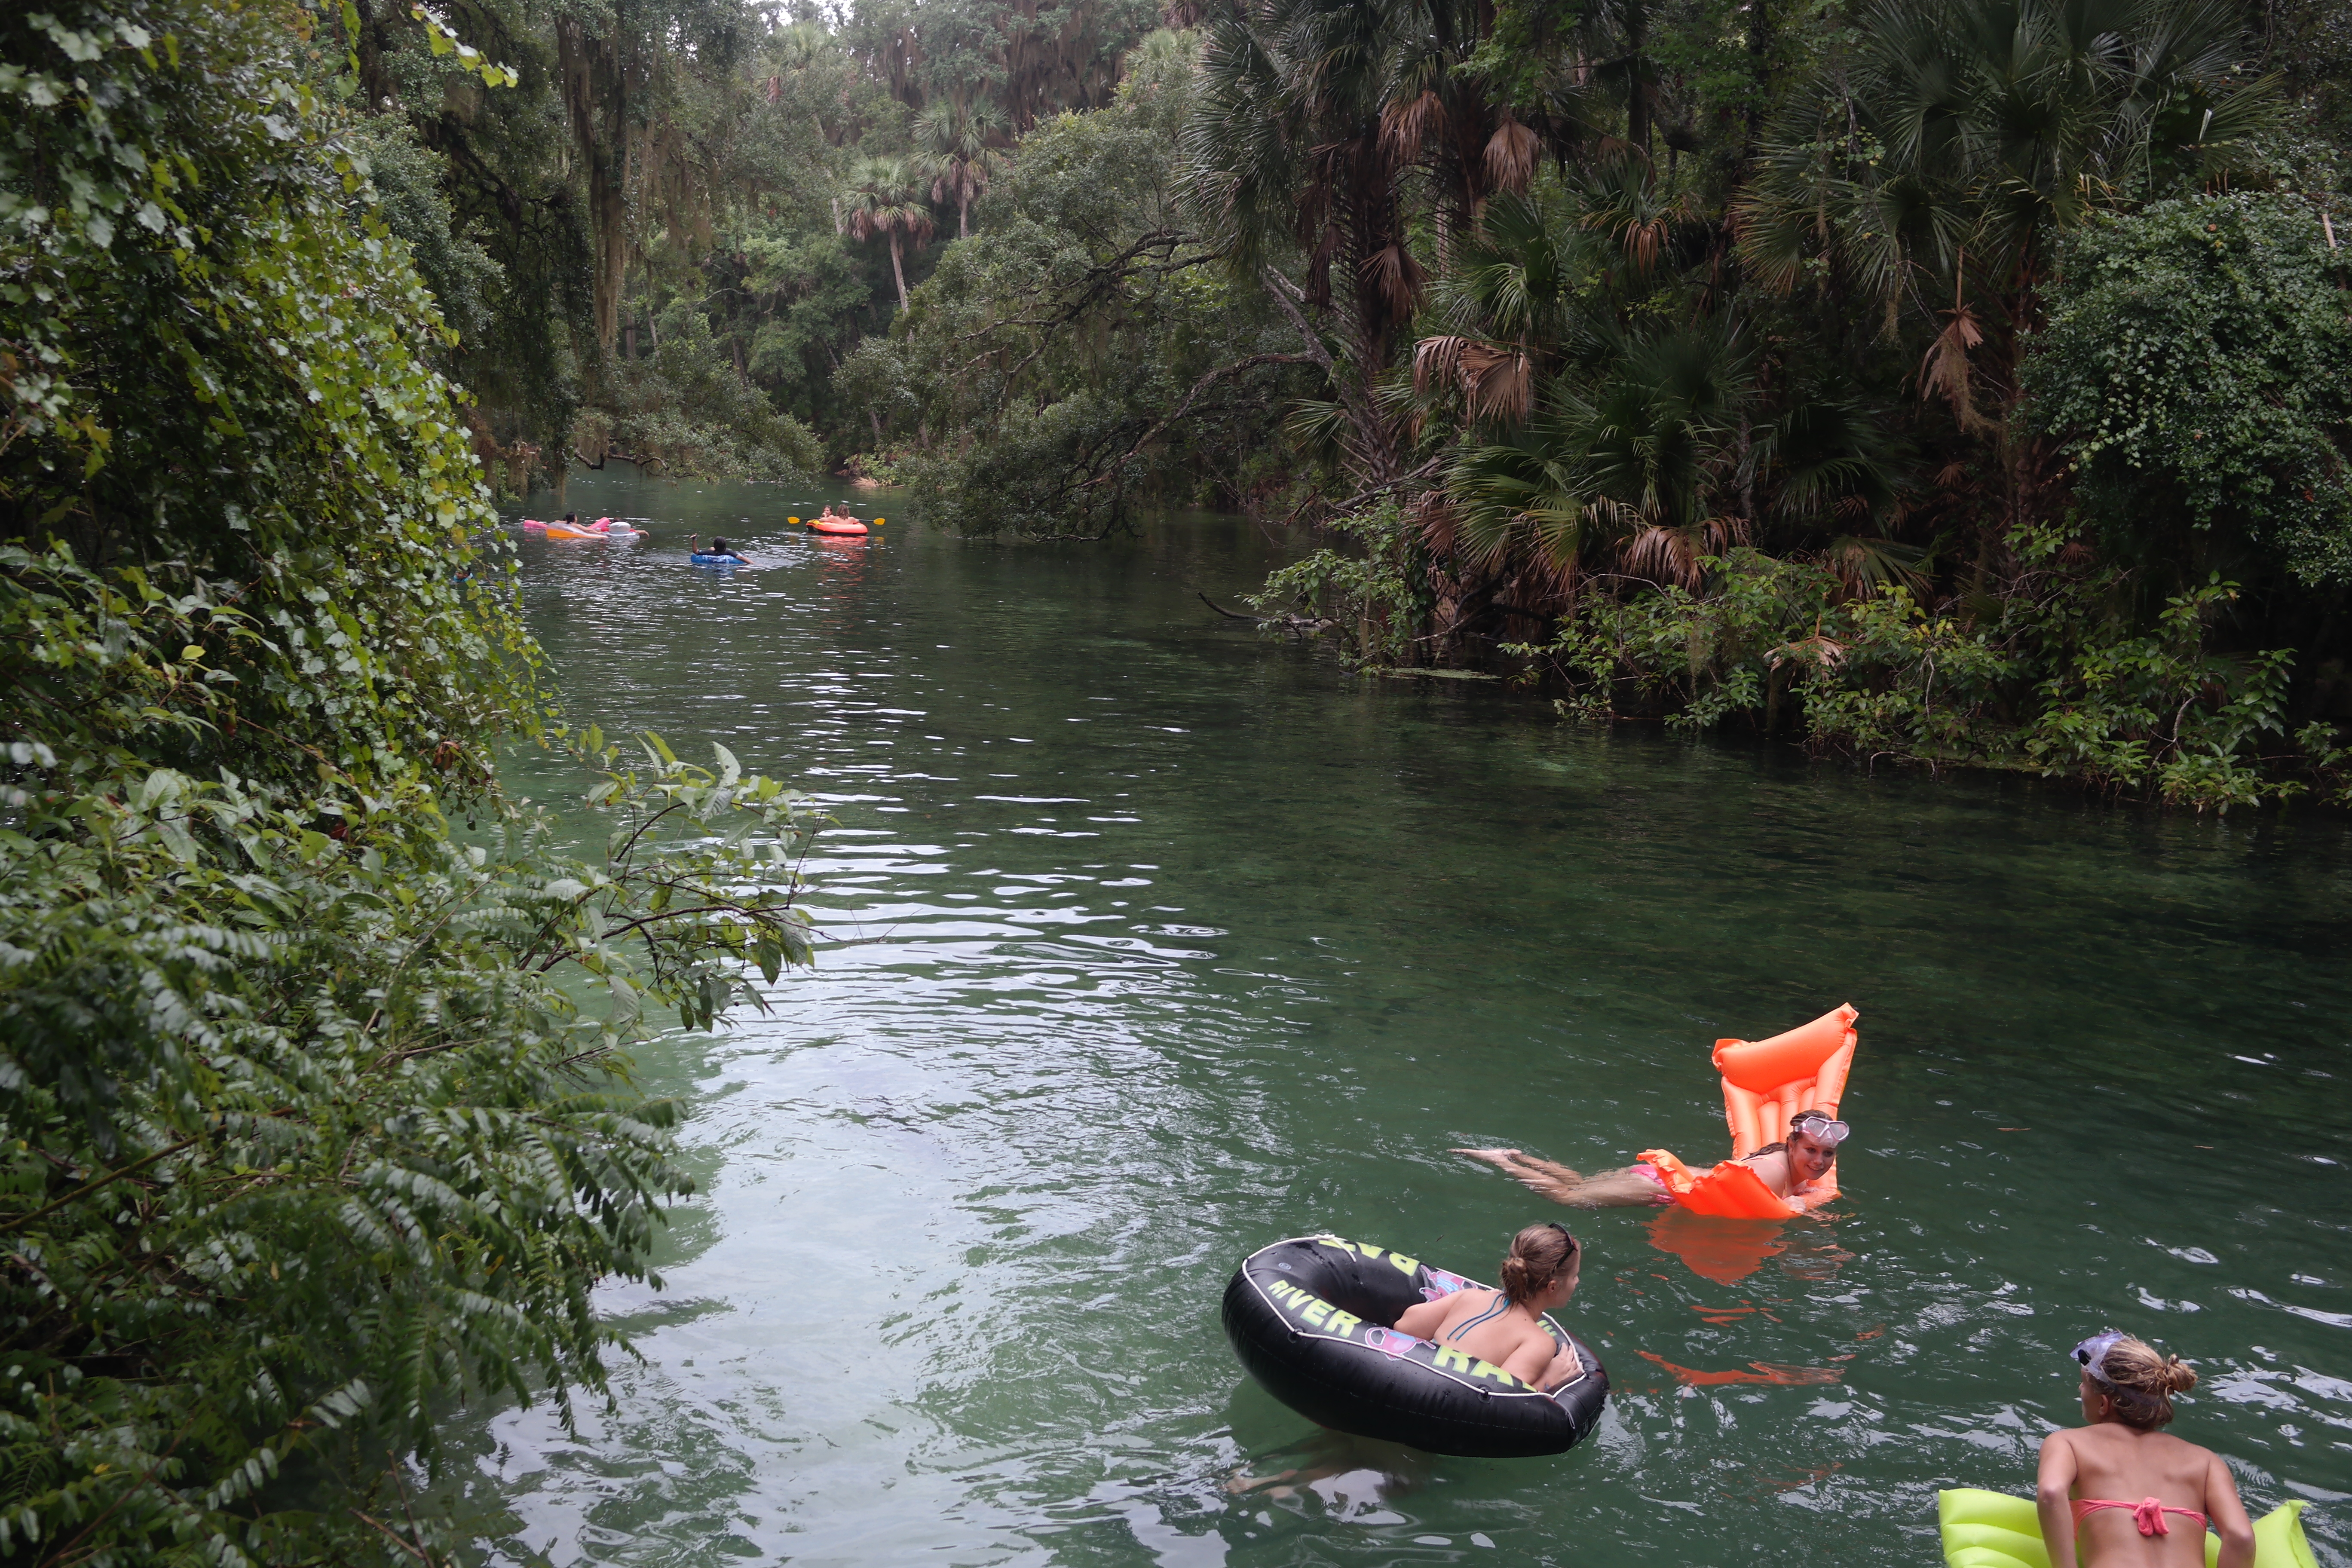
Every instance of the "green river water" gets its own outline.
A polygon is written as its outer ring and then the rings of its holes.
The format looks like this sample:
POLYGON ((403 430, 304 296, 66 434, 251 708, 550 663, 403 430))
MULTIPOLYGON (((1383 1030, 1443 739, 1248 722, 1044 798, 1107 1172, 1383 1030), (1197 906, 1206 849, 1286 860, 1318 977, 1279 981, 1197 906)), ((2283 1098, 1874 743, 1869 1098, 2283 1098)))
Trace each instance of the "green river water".
POLYGON ((643 1352, 572 1436, 544 1407, 469 1412, 446 1487, 498 1563, 1734 1564, 1760 1558, 1933 1564, 1938 1486, 2028 1489, 2039 1436, 2074 1415, 2067 1346, 2109 1324, 2160 1340, 2203 1373, 2174 1430, 2227 1454, 2255 1512, 2300 1496, 2323 1563, 2352 1563, 2352 839, 2336 821, 2109 809, 2032 780, 1870 775, 1772 749, 1563 727, 1532 700, 1453 682, 1359 679, 1202 607, 1251 586, 1280 551, 1242 521, 1188 519, 1095 547, 1003 548, 891 523, 866 543, 815 540, 784 527, 807 494, 600 476, 574 484, 570 505, 649 520, 638 543, 524 544, 530 612, 574 719, 735 753, 813 792, 838 819, 812 866, 826 932, 871 939, 775 987, 773 1012, 643 1052, 644 1077, 692 1104, 685 1141, 704 1193, 674 1217, 660 1292, 614 1288, 603 1300, 643 1352), (1239 1258, 1272 1238, 1332 1229, 1487 1278, 1512 1229, 1566 1216, 1591 1248, 1569 1320, 1605 1357, 1615 1392, 1594 1439, 1563 1457, 1507 1462, 1443 1458, 1323 1434, 1245 1380, 1219 1330, 1218 1295, 1239 1258), (1725 1142, 1711 1042, 1779 1032, 1849 1000, 1862 1011, 1840 1205, 1730 1284, 1700 1275, 1635 1212, 1571 1215, 1445 1152, 1461 1142, 1516 1144, 1589 1170, 1659 1144, 1712 1161, 1725 1142), (742 538, 760 571, 691 567, 688 531, 742 538), (1286 1488, 1234 1494, 1232 1478, 1296 1468, 1286 1488))

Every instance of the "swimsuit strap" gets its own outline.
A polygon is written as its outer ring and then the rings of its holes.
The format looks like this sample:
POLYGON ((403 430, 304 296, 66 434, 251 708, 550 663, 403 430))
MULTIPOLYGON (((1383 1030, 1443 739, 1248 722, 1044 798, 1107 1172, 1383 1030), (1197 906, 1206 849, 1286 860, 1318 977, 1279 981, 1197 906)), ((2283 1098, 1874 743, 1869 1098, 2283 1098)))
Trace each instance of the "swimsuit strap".
POLYGON ((2125 1500, 2085 1499, 2072 1502, 2073 1516, 2078 1525, 2089 1514, 2107 1508, 2131 1511, 2139 1533, 2144 1537, 2169 1535, 2170 1531, 2163 1517, 2167 1513, 2179 1514, 2197 1521, 2200 1529, 2209 1522, 2206 1515, 2197 1510, 2163 1505, 2158 1498, 2149 1496, 2136 1503, 2125 1500))
POLYGON ((1506 1294, 1498 1290, 1489 1307, 1447 1332, 1446 1337, 1459 1342, 1459 1337, 1471 1329, 1507 1311, 1512 1304, 1506 1294))

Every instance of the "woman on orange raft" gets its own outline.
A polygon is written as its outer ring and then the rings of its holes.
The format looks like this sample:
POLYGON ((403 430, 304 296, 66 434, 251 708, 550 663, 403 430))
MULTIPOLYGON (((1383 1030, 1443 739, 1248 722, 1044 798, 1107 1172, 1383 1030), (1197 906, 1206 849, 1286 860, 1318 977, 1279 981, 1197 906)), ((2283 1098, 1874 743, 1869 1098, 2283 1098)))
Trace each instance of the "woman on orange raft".
POLYGON ((2052 1568, 2074 1568, 2084 1561, 2103 1568, 2203 1568, 2208 1521, 2220 1537, 2217 1568, 2253 1568, 2254 1535, 2226 1464, 2211 1451, 2159 1431, 2172 1417, 2171 1395, 2194 1386, 2196 1373, 2176 1357, 2162 1355, 2142 1341, 2111 1331, 2083 1342, 2073 1353, 2081 1371, 2080 1401, 2087 1426, 2052 1432, 2041 1450, 2036 1501, 2052 1568))
MULTIPOLYGON (((1564 1165, 1527 1155, 1521 1150, 1459 1148, 1450 1151, 1492 1163, 1538 1194, 1575 1207, 1662 1206, 1677 1201, 1664 1174, 1654 1164, 1643 1163, 1587 1177, 1564 1165)), ((1826 1184, 1839 1147, 1851 1131, 1846 1123, 1819 1110, 1804 1110, 1793 1115, 1786 1141, 1767 1145, 1736 1163, 1750 1167, 1771 1193, 1798 1213, 1835 1190, 1826 1184)))

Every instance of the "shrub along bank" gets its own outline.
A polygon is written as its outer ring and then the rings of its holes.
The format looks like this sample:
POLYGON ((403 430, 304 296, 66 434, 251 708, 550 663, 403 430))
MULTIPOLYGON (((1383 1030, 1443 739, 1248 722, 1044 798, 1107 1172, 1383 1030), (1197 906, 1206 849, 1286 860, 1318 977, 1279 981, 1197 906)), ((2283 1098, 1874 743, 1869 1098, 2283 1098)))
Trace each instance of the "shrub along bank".
POLYGON ((808 954, 793 868, 809 824, 776 783, 563 733, 548 714, 457 400, 432 366, 449 332, 377 209, 365 144, 311 62, 302 15, 185 0, 65 3, 0 20, 0 1557, 40 1563, 437 1562, 432 1522, 408 1510, 402 1470, 455 1402, 492 1393, 563 1400, 601 1388, 612 1338, 589 1301, 600 1277, 643 1277, 662 1204, 689 1189, 668 1155, 673 1108, 634 1089, 621 1048, 667 1009, 705 1026, 744 985, 808 954), (602 777, 590 800, 613 830, 584 856, 499 788, 489 751, 501 735, 571 745, 602 777))

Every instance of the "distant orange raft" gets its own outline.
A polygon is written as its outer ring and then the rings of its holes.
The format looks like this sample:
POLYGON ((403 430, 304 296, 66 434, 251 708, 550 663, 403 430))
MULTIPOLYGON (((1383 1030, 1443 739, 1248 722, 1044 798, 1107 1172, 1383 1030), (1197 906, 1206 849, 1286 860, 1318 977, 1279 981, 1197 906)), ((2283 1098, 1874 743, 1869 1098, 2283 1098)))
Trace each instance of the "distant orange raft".
MULTIPOLYGON (((1847 1004, 1796 1029, 1759 1041, 1717 1040, 1712 1058, 1721 1075, 1727 1118, 1732 1140, 1732 1157, 1696 1177, 1674 1154, 1663 1150, 1643 1151, 1638 1157, 1658 1172, 1683 1208, 1696 1214, 1727 1218, 1783 1219, 1801 1211, 1774 1194, 1751 1168, 1736 1162, 1784 1137, 1793 1114, 1816 1108, 1835 1119, 1855 1048, 1857 1010, 1847 1004)), ((1838 1195, 1833 1164, 1818 1193, 1810 1196, 1807 1207, 1817 1207, 1838 1195)))

